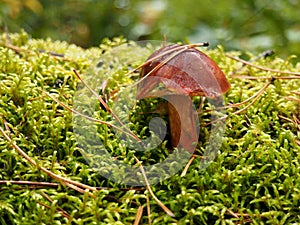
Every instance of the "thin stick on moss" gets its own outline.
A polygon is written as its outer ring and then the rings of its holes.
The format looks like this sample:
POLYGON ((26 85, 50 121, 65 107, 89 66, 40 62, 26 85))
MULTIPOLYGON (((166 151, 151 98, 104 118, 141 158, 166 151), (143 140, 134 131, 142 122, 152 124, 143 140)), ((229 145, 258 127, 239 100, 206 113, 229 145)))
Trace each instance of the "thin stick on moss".
POLYGON ((131 134, 132 137, 134 137, 134 139, 140 141, 140 140, 131 130, 126 127, 118 117, 109 107, 105 101, 89 86, 79 74, 76 70, 73 70, 73 71, 78 78, 89 91, 95 96, 104 107, 118 122, 127 132, 131 134))
MULTIPOLYGON (((300 99, 299 98, 291 97, 284 97, 287 99, 298 102, 300 103, 300 99)), ((300 98, 300 92, 295 91, 291 91, 292 94, 295 94, 299 96, 300 98)))
POLYGON ((220 109, 233 108, 238 107, 247 103, 253 99, 254 99, 253 101, 259 97, 266 89, 271 83, 271 82, 266 83, 259 91, 258 91, 250 97, 247 99, 241 102, 232 104, 226 106, 215 108, 219 110, 220 109))
POLYGON ((146 198, 147 210, 148 220, 148 224, 151 225, 152 224, 151 213, 150 202, 148 194, 146 192, 146 198))
POLYGON ((300 99, 294 97, 290 97, 284 96, 282 97, 288 100, 295 101, 300 103, 300 99))
POLYGON ((248 219, 249 217, 254 216, 252 217, 256 217, 259 215, 255 214, 252 214, 252 215, 245 213, 235 213, 229 209, 226 209, 227 213, 231 215, 236 218, 246 217, 248 222, 249 222, 248 219))
MULTIPOLYGON (((69 219, 72 217, 67 213, 58 209, 54 211, 57 213, 59 213, 66 218, 69 219)), ((37 203, 41 205, 42 206, 43 206, 48 209, 50 209, 53 207, 46 205, 48 204, 46 204, 42 202, 38 201, 37 203)))
POLYGON ((117 126, 105 121, 96 119, 92 117, 90 117, 79 112, 71 108, 65 104, 63 103, 53 96, 45 91, 40 89, 40 91, 47 95, 49 97, 64 108, 70 112, 72 112, 74 114, 78 115, 91 121, 94 122, 106 125, 116 129, 117 130, 121 131, 121 132, 130 136, 134 138, 135 140, 140 142, 141 140, 135 135, 131 132, 129 133, 117 126))
POLYGON ((23 185, 30 186, 32 188, 48 188, 46 187, 52 188, 56 188, 60 185, 58 183, 42 182, 27 181, 23 181, 7 180, 1 180, 0 183, 0 185, 6 185, 10 184, 15 185, 23 185))
MULTIPOLYGON (((71 188, 72 189, 73 189, 83 194, 86 192, 86 189, 82 188, 71 183, 66 182, 65 185, 71 188)), ((88 194, 90 197, 94 197, 92 193, 88 192, 88 194)))
POLYGON ((181 174, 181 177, 184 177, 186 174, 188 170, 188 169, 193 161, 196 157, 196 156, 194 153, 186 165, 184 169, 181 174))
POLYGON ((293 114, 293 119, 288 118, 281 115, 278 115, 278 117, 289 122, 293 123, 294 124, 297 129, 298 127, 299 132, 300 130, 300 120, 294 115, 293 114))
POLYGON ((231 215, 236 218, 239 218, 238 215, 237 215, 229 209, 226 209, 227 212, 231 215))
POLYGON ((263 93, 268 87, 272 82, 270 82, 272 81, 268 82, 262 87, 260 91, 257 92, 257 95, 251 103, 250 103, 245 107, 233 113, 233 114, 237 114, 241 113, 246 110, 256 102, 257 100, 263 93))
MULTIPOLYGON (((63 177, 54 173, 39 165, 24 152, 6 133, 2 128, 3 127, 0 127, 0 131, 5 139, 9 142, 16 151, 22 156, 31 164, 41 170, 54 179, 64 184, 70 184, 75 186, 80 189, 87 189, 94 192, 94 191, 98 190, 97 189, 88 185, 83 184, 63 177)), ((77 190, 75 189, 77 192, 78 190, 77 188, 77 190)))
MULTIPOLYGON (((56 59, 62 60, 65 61, 73 61, 71 60, 67 58, 66 59, 64 54, 63 54, 52 52, 47 52, 44 50, 38 50, 37 49, 38 53, 43 53, 48 54, 52 57, 56 59)), ((5 44, 5 47, 10 49, 20 54, 22 52, 24 52, 28 54, 29 53, 34 53, 35 51, 27 49, 25 49, 9 44, 5 44)))
MULTIPOLYGON (((275 52, 272 50, 267 50, 263 52, 259 55, 249 60, 248 62, 253 62, 261 58, 266 58, 274 54, 275 52)), ((246 66, 246 64, 242 64, 242 66, 234 71, 234 72, 231 73, 231 75, 235 74, 241 70, 246 66)))
MULTIPOLYGON (((248 109, 251 105, 252 106, 263 93, 268 87, 271 83, 272 85, 272 81, 268 82, 257 92, 249 98, 242 102, 225 106, 216 108, 217 109, 209 110, 204 111, 207 112, 212 111, 214 110, 230 108, 239 107, 239 106, 244 104, 252 100, 248 105, 241 109, 232 113, 234 115, 240 114, 241 113, 248 109)), ((221 121, 227 118, 228 116, 226 115, 208 123, 202 125, 200 126, 204 126, 202 127, 208 126, 218 121, 221 121)))
MULTIPOLYGON (((64 210, 64 209, 59 206, 57 206, 58 210, 57 211, 59 212, 67 218, 70 219, 70 214, 64 210)), ((51 203, 53 203, 53 201, 47 194, 42 191, 41 190, 41 194, 45 197, 43 198, 47 198, 45 199, 51 203)))
POLYGON ((300 76, 271 76, 273 77, 267 76, 262 76, 258 77, 242 75, 235 75, 231 76, 233 78, 237 78, 253 80, 266 80, 264 79, 271 80, 285 80, 296 79, 300 79, 300 76))
POLYGON ((272 73, 286 74, 300 76, 300 73, 298 72, 284 71, 268 68, 257 65, 254 64, 248 61, 240 59, 240 58, 235 57, 228 54, 226 54, 227 57, 239 62, 240 62, 249 66, 265 71, 274 72, 272 73))
POLYGON ((143 206, 139 206, 137 212, 134 223, 133 225, 139 225, 141 219, 143 214, 143 211, 144 207, 143 206))
POLYGON ((144 169, 140 161, 134 156, 133 156, 136 161, 137 162, 140 169, 142 173, 146 186, 147 189, 150 194, 157 203, 169 216, 174 217, 175 217, 174 213, 163 204, 155 195, 152 190, 148 180, 144 169))
POLYGON ((300 132, 300 119, 297 118, 296 115, 293 114, 293 118, 294 122, 300 132))

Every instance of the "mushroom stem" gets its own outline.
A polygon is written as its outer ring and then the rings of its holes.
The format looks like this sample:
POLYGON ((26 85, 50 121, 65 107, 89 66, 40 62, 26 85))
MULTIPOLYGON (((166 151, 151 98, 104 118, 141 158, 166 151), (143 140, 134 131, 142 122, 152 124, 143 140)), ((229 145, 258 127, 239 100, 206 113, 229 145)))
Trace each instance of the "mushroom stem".
POLYGON ((193 153, 196 147, 198 140, 199 131, 198 126, 199 121, 190 96, 186 95, 175 94, 167 96, 168 104, 169 124, 171 137, 171 141, 172 147, 176 147, 180 150, 183 150, 193 153))

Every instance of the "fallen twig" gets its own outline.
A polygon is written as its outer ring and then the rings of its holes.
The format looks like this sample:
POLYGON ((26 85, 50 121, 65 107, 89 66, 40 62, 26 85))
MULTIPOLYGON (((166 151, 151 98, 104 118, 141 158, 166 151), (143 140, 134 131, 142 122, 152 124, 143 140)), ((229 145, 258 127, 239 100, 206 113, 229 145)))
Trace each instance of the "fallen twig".
MULTIPOLYGON (((59 206, 56 207, 59 209, 55 211, 60 213, 67 218, 70 219, 70 217, 71 217, 69 213, 68 213, 63 209, 59 206)), ((43 192, 41 192, 44 197, 51 203, 53 203, 53 201, 47 194, 42 191, 43 192)), ((41 202, 38 203, 40 204, 48 208, 48 207, 50 208, 49 206, 44 204, 41 202)))
POLYGON ((135 220, 133 225, 138 225, 139 224, 142 217, 143 213, 144 206, 139 206, 137 212, 135 220))
POLYGON ((286 74, 300 76, 300 73, 299 72, 283 71, 269 68, 261 67, 263 66, 256 65, 248 61, 240 59, 240 58, 235 57, 228 54, 226 54, 227 57, 242 63, 252 67, 266 71, 273 72, 273 73, 286 74))
MULTIPOLYGON (((59 59, 65 61, 72 61, 69 59, 64 57, 66 56, 63 54, 52 52, 48 52, 44 50, 37 50, 38 53, 43 53, 48 54, 52 57, 56 59, 59 59)), ((5 47, 10 49, 16 52, 17 53, 25 52, 26 53, 33 53, 34 51, 32 50, 20 48, 20 47, 9 44, 5 44, 5 47)))
MULTIPOLYGON (((249 98, 242 102, 234 104, 228 105, 214 109, 215 110, 230 108, 239 107, 239 106, 244 104, 252 100, 248 105, 243 108, 232 113, 234 115, 236 115, 243 112, 249 108, 250 106, 254 104, 261 95, 268 87, 271 83, 272 85, 272 81, 268 82, 257 92, 249 98)), ((227 116, 224 116, 214 120, 214 121, 209 122, 201 126, 203 126, 204 127, 212 124, 218 121, 226 120, 225 119, 229 116, 225 115, 227 116)), ((205 112, 211 111, 213 110, 208 110, 205 112)))
POLYGON ((169 216, 174 217, 175 217, 174 213, 163 204, 155 195, 152 190, 148 180, 144 169, 140 161, 134 156, 133 156, 136 161, 137 162, 140 169, 142 173, 146 186, 147 189, 150 194, 157 203, 169 216))
POLYGON ((0 185, 7 185, 11 184, 16 185, 24 185, 33 187, 38 188, 43 188, 48 187, 52 188, 56 188, 60 185, 58 183, 42 182, 25 181, 6 180, 0 180, 0 185))
POLYGON ((85 115, 71 108, 65 104, 63 103, 53 96, 45 91, 40 89, 40 91, 47 95, 49 97, 64 108, 70 112, 72 112, 74 114, 78 115, 91 121, 94 122, 102 124, 115 128, 115 129, 120 131, 132 137, 137 141, 140 141, 140 139, 135 135, 131 132, 130 133, 125 131, 119 127, 108 122, 101 120, 96 119, 92 117, 85 115))
POLYGON ((150 202, 148 194, 146 192, 146 196, 147 210, 148 220, 148 224, 151 225, 152 224, 151 213, 150 202))
MULTIPOLYGON (((63 211, 62 211, 59 209, 58 209, 54 211, 61 214, 68 219, 72 218, 71 217, 67 212, 63 211)), ((51 209, 51 207, 42 202, 38 201, 37 203, 45 207, 46 208, 51 209)))
POLYGON ((188 169, 193 161, 196 157, 197 156, 193 154, 192 156, 186 165, 184 169, 181 174, 181 177, 184 177, 186 174, 188 170, 188 169))
MULTIPOLYGON (((74 189, 74 190, 82 192, 83 191, 86 189, 87 189, 93 192, 97 190, 97 189, 88 185, 83 184, 72 180, 61 176, 54 173, 41 166, 28 156, 15 142, 11 139, 9 135, 7 135, 5 131, 0 126, 0 132, 1 132, 3 136, 14 149, 21 155, 31 164, 41 170, 54 179, 74 189)), ((4 124, 6 124, 6 121, 4 121, 4 124)), ((91 193, 90 196, 93 196, 91 193)))
POLYGON ((132 138, 133 136, 135 140, 141 141, 132 131, 125 126, 115 113, 111 110, 107 104, 92 88, 84 81, 76 70, 73 70, 73 71, 78 78, 89 91, 95 96, 104 107, 118 122, 127 132, 131 134, 132 138))

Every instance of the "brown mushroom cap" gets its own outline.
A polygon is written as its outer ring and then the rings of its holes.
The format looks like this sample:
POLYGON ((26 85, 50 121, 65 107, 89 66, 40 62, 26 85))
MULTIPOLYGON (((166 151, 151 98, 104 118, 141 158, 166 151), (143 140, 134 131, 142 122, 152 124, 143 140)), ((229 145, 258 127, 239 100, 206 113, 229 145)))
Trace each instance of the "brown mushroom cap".
POLYGON ((141 77, 147 76, 148 79, 142 80, 138 86, 137 98, 139 99, 148 95, 153 89, 156 86, 160 83, 164 84, 167 90, 178 94, 185 94, 191 96, 199 96, 216 97, 228 91, 230 87, 230 85, 224 74, 215 62, 202 52, 194 48, 189 48, 180 53, 177 49, 181 45, 174 44, 162 48, 153 53, 148 59, 149 60, 154 59, 144 67, 141 73, 141 77), (159 55, 163 55, 160 58, 159 55), (174 49, 174 51, 170 50, 174 49), (170 53, 166 52, 170 51, 170 53))

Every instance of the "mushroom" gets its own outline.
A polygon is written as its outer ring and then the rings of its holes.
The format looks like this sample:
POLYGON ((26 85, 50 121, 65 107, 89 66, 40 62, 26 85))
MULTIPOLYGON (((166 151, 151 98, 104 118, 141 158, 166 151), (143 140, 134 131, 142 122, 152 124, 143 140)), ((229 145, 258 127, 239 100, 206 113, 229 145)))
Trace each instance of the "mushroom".
POLYGON ((187 151, 193 153, 195 149, 195 145, 198 141, 198 116, 191 100, 191 96, 205 96, 210 98, 214 98, 229 91, 230 85, 224 74, 215 62, 202 52, 197 49, 192 45, 181 45, 174 44, 163 47, 152 54, 147 60, 140 74, 140 81, 138 85, 137 99, 147 98, 153 96, 163 96, 168 102, 169 123, 172 147, 176 147, 187 151))

